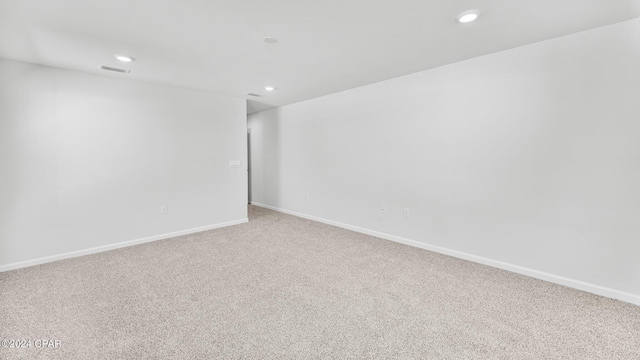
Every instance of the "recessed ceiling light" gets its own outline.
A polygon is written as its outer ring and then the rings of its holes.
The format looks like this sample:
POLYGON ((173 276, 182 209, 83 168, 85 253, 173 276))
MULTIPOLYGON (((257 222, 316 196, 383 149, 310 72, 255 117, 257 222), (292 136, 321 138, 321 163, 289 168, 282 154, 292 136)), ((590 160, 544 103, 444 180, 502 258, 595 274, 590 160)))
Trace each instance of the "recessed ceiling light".
POLYGON ((263 41, 268 44, 274 44, 278 42, 278 39, 274 37, 268 36, 264 38, 263 41))
POLYGON ((264 89, 268 91, 272 91, 275 90, 275 87, 271 86, 265 86, 264 89))
POLYGON ((457 16, 456 20, 461 23, 467 23, 475 21, 480 15, 480 11, 476 9, 472 10, 464 11, 457 16))
POLYGON ((124 55, 117 54, 113 56, 118 60, 122 62, 131 62, 135 60, 133 57, 128 56, 124 55))

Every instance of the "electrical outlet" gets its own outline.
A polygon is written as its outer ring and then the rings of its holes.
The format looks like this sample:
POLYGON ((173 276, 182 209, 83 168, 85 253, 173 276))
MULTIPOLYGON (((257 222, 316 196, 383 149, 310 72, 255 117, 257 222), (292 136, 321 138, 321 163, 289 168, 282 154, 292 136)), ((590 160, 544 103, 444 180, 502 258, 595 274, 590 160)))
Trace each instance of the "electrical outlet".
POLYGON ((386 205, 382 205, 381 208, 381 212, 385 214, 387 213, 387 209, 386 205))
POLYGON ((305 200, 310 200, 310 195, 311 194, 307 193, 305 195, 305 200))
POLYGON ((168 206, 164 205, 163 204, 160 208, 160 214, 163 215, 167 215, 168 213, 168 206))
POLYGON ((405 218, 409 218, 409 208, 404 208, 403 211, 403 215, 405 218))

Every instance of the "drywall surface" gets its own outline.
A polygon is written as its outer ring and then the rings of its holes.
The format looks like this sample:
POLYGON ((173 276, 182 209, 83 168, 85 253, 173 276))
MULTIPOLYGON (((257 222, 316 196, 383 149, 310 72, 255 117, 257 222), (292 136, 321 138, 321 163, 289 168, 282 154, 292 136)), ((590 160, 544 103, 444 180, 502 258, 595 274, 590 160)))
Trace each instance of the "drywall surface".
POLYGON ((246 100, 178 88, 117 79, 11 61, 0 60, 0 267, 26 261, 129 241, 246 219, 246 100), (229 168, 229 160, 242 160, 242 168, 229 168), (167 215, 161 215, 159 208, 167 205, 167 215))
POLYGON ((252 201, 271 207, 456 251, 637 296, 640 292, 640 114, 640 20, 637 19, 497 53, 251 115, 248 120, 252 138, 252 201))

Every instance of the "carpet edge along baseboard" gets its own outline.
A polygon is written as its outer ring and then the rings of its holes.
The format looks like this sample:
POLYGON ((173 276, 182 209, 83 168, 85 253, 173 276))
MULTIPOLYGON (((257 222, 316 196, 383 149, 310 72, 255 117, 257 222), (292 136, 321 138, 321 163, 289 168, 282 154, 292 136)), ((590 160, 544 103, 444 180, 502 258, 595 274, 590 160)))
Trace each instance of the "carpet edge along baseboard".
POLYGON ((467 253, 438 246, 372 230, 318 217, 251 201, 251 205, 260 207, 342 228, 387 240, 466 260, 535 278, 568 287, 602 296, 615 299, 640 306, 640 295, 630 293, 557 275, 491 259, 467 253))
POLYGON ((167 233, 136 239, 84 249, 64 253, 23 261, 0 265, 0 272, 4 272, 32 266, 39 265, 56 261, 78 257, 137 245, 160 240, 167 239, 190 234, 219 228, 236 225, 248 222, 248 218, 243 218, 226 222, 167 233))

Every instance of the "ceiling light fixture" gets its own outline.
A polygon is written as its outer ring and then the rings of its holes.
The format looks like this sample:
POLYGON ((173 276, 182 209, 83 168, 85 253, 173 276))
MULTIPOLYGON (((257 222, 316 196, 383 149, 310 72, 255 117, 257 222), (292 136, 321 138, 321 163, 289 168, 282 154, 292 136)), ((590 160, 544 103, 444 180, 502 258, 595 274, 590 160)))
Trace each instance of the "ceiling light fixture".
POLYGON ((122 62, 131 62, 135 60, 134 58, 129 56, 117 54, 115 54, 114 57, 118 60, 122 62))
POLYGON ((271 86, 266 86, 263 88, 267 91, 274 91, 275 89, 275 87, 271 86))
POLYGON ((456 20, 460 23, 467 23, 475 21, 480 15, 480 10, 474 9, 472 10, 468 10, 461 13, 456 17, 456 20))

